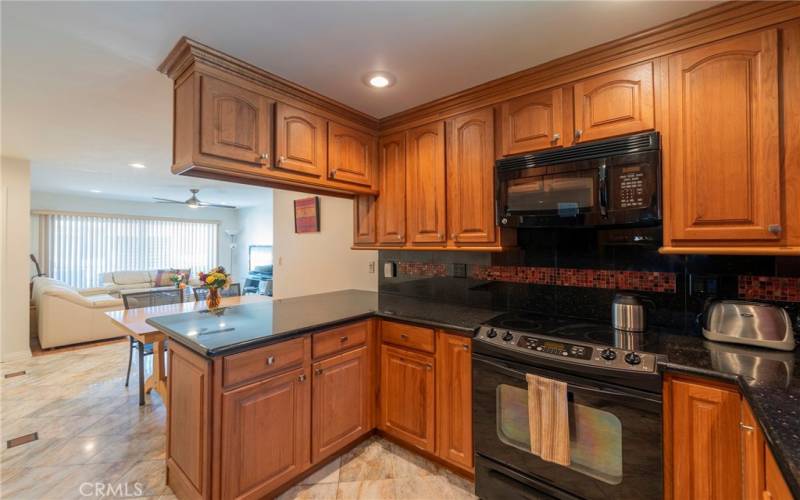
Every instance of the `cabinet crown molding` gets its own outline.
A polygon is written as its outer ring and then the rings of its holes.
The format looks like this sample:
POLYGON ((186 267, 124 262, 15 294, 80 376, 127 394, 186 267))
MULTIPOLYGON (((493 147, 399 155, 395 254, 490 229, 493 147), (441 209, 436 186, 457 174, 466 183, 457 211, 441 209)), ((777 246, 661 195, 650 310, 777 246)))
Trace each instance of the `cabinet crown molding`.
POLYGON ((186 36, 182 36, 157 69, 171 79, 176 80, 186 71, 194 65, 198 63, 231 73, 239 77, 267 87, 279 93, 310 105, 325 109, 338 116, 373 130, 378 128, 378 120, 371 116, 258 67, 205 45, 186 36))

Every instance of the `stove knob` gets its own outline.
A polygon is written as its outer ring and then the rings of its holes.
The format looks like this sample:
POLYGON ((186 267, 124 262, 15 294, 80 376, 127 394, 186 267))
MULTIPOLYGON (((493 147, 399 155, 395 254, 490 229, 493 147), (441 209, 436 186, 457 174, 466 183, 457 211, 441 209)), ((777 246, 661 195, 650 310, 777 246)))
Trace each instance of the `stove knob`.
POLYGON ((511 332, 507 331, 502 338, 505 341, 511 341, 513 338, 513 336, 511 332))
POLYGON ((606 348, 601 351, 600 355, 604 360, 611 361, 615 359, 616 359, 617 355, 615 351, 611 349, 606 348))
POLYGON ((490 328, 486 334, 486 336, 489 338, 493 338, 497 336, 497 333, 495 329, 494 328, 490 328))
POLYGON ((631 365, 636 365, 640 363, 641 361, 641 357, 637 354, 635 352, 631 352, 627 354, 626 354, 624 358, 626 362, 627 363, 631 365))

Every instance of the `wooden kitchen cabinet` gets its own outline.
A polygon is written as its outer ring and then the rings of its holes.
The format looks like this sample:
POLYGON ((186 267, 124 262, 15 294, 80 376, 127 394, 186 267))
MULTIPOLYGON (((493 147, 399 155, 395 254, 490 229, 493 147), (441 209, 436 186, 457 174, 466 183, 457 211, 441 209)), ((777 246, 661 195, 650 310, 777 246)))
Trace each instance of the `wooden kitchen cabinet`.
POLYGON ((311 411, 311 384, 305 368, 300 368, 222 394, 221 451, 221 470, 222 498, 260 498, 276 487, 308 468, 310 464, 309 434, 311 411))
POLYGON ((750 243, 780 245, 785 222, 782 217, 783 194, 781 177, 778 74, 778 30, 770 29, 716 42, 672 55, 668 59, 668 154, 665 166, 665 228, 668 232, 665 246, 715 245, 724 242, 735 242, 734 246, 750 243))
POLYGON ((762 500, 792 500, 795 498, 790 491, 774 458, 769 450, 765 450, 765 471, 764 490, 761 496, 762 500))
POLYGON ((437 332, 436 380, 437 394, 436 405, 437 423, 436 428, 437 456, 459 467, 469 470, 473 468, 472 417, 472 376, 471 339, 466 336, 437 332))
POLYGON ((328 175, 331 179, 366 186, 372 186, 374 182, 376 166, 377 140, 375 136, 335 122, 329 122, 328 127, 328 175))
POLYGON ((406 137, 405 132, 401 132, 379 138, 379 196, 376 202, 377 219, 377 240, 379 244, 402 245, 406 240, 406 137))
POLYGON ((575 125, 574 138, 575 142, 584 142, 648 130, 655 128, 654 76, 652 61, 620 69, 582 80, 574 84, 574 117, 575 125))
POLYGON ((741 497, 742 487, 742 467, 740 441, 740 395, 734 387, 680 378, 670 378, 666 406, 665 417, 669 431, 665 433, 665 448, 669 449, 666 456, 672 458, 665 466, 666 491, 671 491, 674 498, 700 498, 712 500, 724 500, 741 497))
POLYGON ((517 97, 502 104, 501 109, 502 155, 506 156, 563 146, 570 143, 566 140, 567 133, 571 137, 571 123, 565 123, 565 108, 571 107, 571 103, 564 101, 564 95, 570 93, 561 88, 557 88, 517 97))
POLYGON ((369 352, 367 346, 363 346, 313 364, 313 378, 312 461, 316 463, 340 450, 369 431, 371 407, 374 403, 370 390, 371 384, 371 376, 369 352))
POLYGON ((375 196, 367 195, 357 195, 354 199, 354 246, 363 245, 372 246, 377 243, 377 219, 376 200, 375 196))
POLYGON ((271 101, 257 93, 218 78, 202 75, 199 79, 200 103, 200 153, 259 169, 264 168, 269 164, 269 155, 271 148, 270 121, 271 101))
POLYGON ((327 167, 327 141, 326 120, 319 116, 283 103, 277 103, 275 115, 275 157, 274 167, 280 170, 315 177, 324 177, 327 167))
POLYGON ((384 432, 415 447, 431 453, 435 453, 435 396, 434 357, 404 349, 381 345, 380 381, 380 414, 378 427, 384 432))
POLYGON ((444 122, 440 121, 410 129, 407 133, 406 174, 407 197, 406 211, 409 244, 444 244, 446 240, 446 204, 445 139, 444 122))
POLYGON ((793 497, 766 443, 763 435, 750 407, 746 402, 742 402, 742 422, 743 482, 743 493, 742 498, 746 499, 777 500, 791 500, 793 497))
POLYGON ((449 238, 453 243, 490 243, 496 240, 494 173, 494 111, 491 107, 459 115, 447 122, 447 140, 446 173, 447 211, 449 238))

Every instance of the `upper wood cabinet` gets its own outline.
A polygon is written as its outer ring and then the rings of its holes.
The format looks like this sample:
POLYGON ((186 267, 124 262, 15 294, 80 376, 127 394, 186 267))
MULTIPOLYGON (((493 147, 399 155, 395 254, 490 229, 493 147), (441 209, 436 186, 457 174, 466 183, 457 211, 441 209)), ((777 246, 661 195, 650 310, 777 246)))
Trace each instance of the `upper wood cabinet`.
POLYGON ((447 122, 447 210, 449 233, 449 239, 455 243, 488 243, 494 241, 496 237, 494 206, 494 112, 491 107, 460 115, 447 122))
POLYGON ((672 477, 667 476, 667 489, 672 491, 674 498, 700 498, 712 500, 723 500, 742 497, 742 468, 740 442, 740 397, 736 389, 676 378, 669 381, 669 400, 666 407, 671 409, 671 413, 665 415, 670 431, 666 436, 665 446, 671 450, 671 463, 667 465, 672 477))
POLYGON ((473 469, 472 419, 472 376, 471 339, 462 335, 449 334, 439 330, 437 334, 436 375, 437 399, 437 420, 436 433, 438 456, 445 460, 465 469, 473 469))
POLYGON ((575 142, 582 142, 638 132, 655 128, 655 113, 653 63, 648 62, 624 68, 606 73, 574 83, 574 100, 575 142))
POLYGON ((370 394, 371 380, 370 361, 368 348, 363 346, 356 349, 313 364, 313 382, 312 461, 316 463, 338 451, 370 430, 371 405, 375 403, 370 394))
POLYGON ((200 150, 202 154, 262 167, 269 163, 270 141, 270 101, 264 96, 233 84, 210 76, 202 75, 200 79, 200 150))
POLYGON ((694 242, 748 241, 753 242, 780 242, 784 223, 781 212, 782 198, 781 180, 778 75, 778 43, 776 30, 768 30, 721 41, 669 56, 668 154, 664 168, 666 200, 665 213, 673 245, 694 242))
POLYGON ((354 245, 374 245, 377 241, 377 221, 376 200, 374 196, 368 195, 357 195, 354 200, 354 245))
POLYGON ((327 167, 327 142, 326 119, 283 103, 277 103, 275 115, 275 168, 295 173, 316 177, 324 177, 327 167))
POLYGON ((434 424, 435 412, 434 357, 398 348, 381 345, 380 407, 379 428, 388 434, 392 435, 416 447, 432 453, 435 449, 434 424))
POLYGON ((379 143, 379 196, 376 202, 377 218, 377 242, 383 244, 403 244, 406 240, 406 134, 402 132, 381 137, 379 143))
POLYGON ((408 197, 406 207, 409 242, 413 244, 438 243, 442 244, 446 242, 445 144, 444 122, 435 122, 408 130, 407 136, 407 148, 406 163, 407 169, 406 184, 408 197))
POLYGON ((278 486, 305 470, 310 464, 310 446, 309 435, 311 412, 311 385, 303 367, 283 374, 224 393, 221 397, 221 472, 222 498, 261 498, 278 486))
POLYGON ((328 164, 328 174, 331 179, 367 186, 372 186, 375 177, 377 140, 373 135, 333 122, 329 122, 328 129, 328 145, 329 149, 328 164))
POLYGON ((502 155, 507 156, 561 146, 568 144, 565 140, 565 125, 570 128, 572 124, 564 124, 564 89, 556 88, 518 97, 502 104, 501 109, 502 155))

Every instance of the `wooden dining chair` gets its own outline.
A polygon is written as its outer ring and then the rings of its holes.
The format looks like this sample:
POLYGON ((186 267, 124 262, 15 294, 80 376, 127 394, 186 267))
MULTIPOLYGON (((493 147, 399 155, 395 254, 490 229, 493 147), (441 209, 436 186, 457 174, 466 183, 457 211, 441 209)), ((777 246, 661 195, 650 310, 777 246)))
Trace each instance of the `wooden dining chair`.
MULTIPOLYGON (((184 301, 184 289, 166 289, 141 292, 123 293, 122 296, 125 309, 133 309, 163 305, 181 303, 184 301)), ((129 359, 125 386, 128 387, 132 362, 133 352, 136 348, 138 355, 139 385, 139 404, 144 406, 144 357, 154 354, 153 343, 146 344, 136 340, 133 336, 129 336, 130 343, 129 354, 129 359)))
MULTIPOLYGON (((241 295, 241 287, 239 283, 235 283, 230 285, 227 289, 222 288, 220 295, 222 297, 232 297, 241 295)), ((204 301, 208 293, 208 287, 194 287, 193 290, 196 301, 204 301)))

